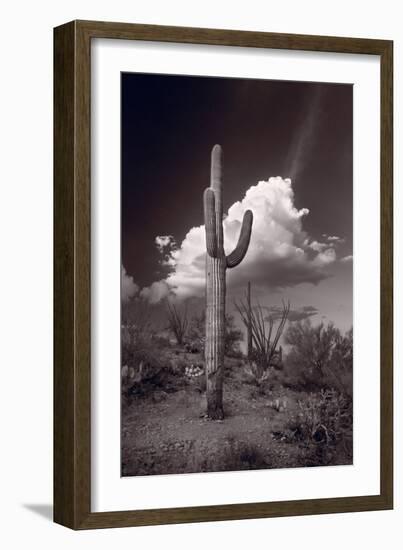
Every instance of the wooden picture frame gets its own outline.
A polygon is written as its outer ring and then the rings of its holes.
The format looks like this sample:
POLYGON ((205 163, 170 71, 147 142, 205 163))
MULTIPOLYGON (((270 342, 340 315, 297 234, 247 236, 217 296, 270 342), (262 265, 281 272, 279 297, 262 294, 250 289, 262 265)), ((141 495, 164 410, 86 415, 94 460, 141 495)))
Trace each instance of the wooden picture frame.
POLYGON ((391 41, 355 38, 344 38, 193 28, 83 21, 74 21, 55 28, 54 37, 54 263, 54 521, 73 529, 83 529, 240 519, 392 509, 393 505, 393 387, 392 364, 393 307, 392 278, 393 259, 392 254, 393 102, 393 45, 391 41), (90 446, 91 422, 90 361, 91 351, 90 232, 91 210, 90 181, 90 124, 91 40, 95 38, 102 38, 280 49, 363 54, 380 56, 381 72, 381 282, 381 419, 380 493, 367 496, 158 509, 102 512, 91 513, 90 493, 91 465, 90 446))

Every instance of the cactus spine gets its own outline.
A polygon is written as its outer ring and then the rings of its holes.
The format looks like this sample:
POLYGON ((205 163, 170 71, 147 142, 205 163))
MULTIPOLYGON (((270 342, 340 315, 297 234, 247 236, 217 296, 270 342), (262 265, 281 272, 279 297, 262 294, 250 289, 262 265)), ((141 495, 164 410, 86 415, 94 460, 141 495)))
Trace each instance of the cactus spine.
POLYGON ((252 212, 248 210, 244 214, 242 226, 237 246, 231 254, 226 256, 224 251, 223 238, 222 167, 222 149, 220 145, 215 145, 212 150, 211 159, 211 178, 210 187, 204 191, 204 216, 206 236, 206 334, 205 353, 206 375, 207 413, 209 418, 216 420, 223 418, 223 380, 225 324, 226 274, 226 269, 235 267, 241 262, 247 251, 250 240, 253 218, 252 212))

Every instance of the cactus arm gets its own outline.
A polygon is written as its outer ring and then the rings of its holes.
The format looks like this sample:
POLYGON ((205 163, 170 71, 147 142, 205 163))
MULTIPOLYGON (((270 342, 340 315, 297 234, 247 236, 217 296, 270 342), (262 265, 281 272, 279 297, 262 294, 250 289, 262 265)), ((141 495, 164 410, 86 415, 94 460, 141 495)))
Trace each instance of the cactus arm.
POLYGON ((241 230, 237 245, 233 252, 227 256, 227 267, 232 268, 238 265, 243 259, 248 249, 249 244, 250 240, 253 220, 253 215, 251 211, 247 210, 244 214, 241 230))
POLYGON ((204 216, 205 224, 206 244, 207 252, 210 257, 217 258, 217 244, 216 223, 215 200, 215 194, 212 188, 207 188, 204 192, 204 216))

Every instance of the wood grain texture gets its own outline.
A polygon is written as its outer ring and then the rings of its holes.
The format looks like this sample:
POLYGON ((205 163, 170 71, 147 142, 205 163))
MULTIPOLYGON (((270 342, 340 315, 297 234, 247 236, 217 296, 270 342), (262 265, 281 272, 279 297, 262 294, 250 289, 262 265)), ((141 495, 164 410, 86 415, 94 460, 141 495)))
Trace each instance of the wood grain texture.
POLYGON ((54 40, 55 53, 54 58, 54 133, 55 137, 54 160, 54 305, 54 517, 55 521, 76 529, 88 515, 90 510, 90 294, 90 123, 89 115, 90 97, 89 42, 74 22, 55 29, 54 40))
POLYGON ((83 529, 238 519, 390 509, 393 505, 393 340, 393 264, 392 215, 393 193, 393 42, 381 40, 282 34, 194 28, 168 27, 85 21, 75 21, 56 28, 54 34, 54 335, 54 520, 73 529, 83 529), (90 502, 91 488, 90 437, 90 371, 91 298, 90 287, 90 225, 91 219, 90 174, 90 51, 92 38, 105 38, 300 50, 381 55, 381 340, 381 489, 379 495, 326 499, 164 509, 92 513, 90 502))
POLYGON ((75 437, 74 432, 75 417, 74 404, 75 385, 73 368, 74 362, 74 226, 74 194, 71 184, 74 179, 74 26, 70 24, 57 32, 54 37, 54 520, 70 527, 74 524, 75 495, 74 486, 75 469, 74 460, 75 437))
POLYGON ((147 40, 152 41, 218 45, 263 48, 268 48, 346 53, 357 53, 381 55, 390 42, 386 40, 355 38, 303 35, 249 31, 215 29, 151 25, 93 21, 76 21, 77 26, 86 34, 94 38, 109 38, 135 40, 147 40))
POLYGON ((381 354, 380 358, 381 374, 381 493, 388 501, 392 509, 393 505, 393 42, 389 42, 381 57, 381 200, 381 327, 381 354))

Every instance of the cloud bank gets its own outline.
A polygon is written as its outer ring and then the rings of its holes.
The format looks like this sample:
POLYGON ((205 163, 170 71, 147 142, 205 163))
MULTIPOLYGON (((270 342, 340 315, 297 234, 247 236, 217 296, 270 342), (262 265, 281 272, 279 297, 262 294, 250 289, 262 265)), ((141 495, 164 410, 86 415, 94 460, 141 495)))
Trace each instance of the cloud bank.
POLYGON ((127 274, 126 270, 123 265, 121 268, 121 296, 122 302, 126 302, 139 291, 138 285, 134 282, 133 278, 127 274))
MULTIPOLYGON (((318 314, 319 310, 312 306, 304 306, 297 309, 290 309, 287 318, 289 322, 301 321, 318 314)), ((270 307, 266 307, 268 314, 266 320, 272 319, 275 320, 281 319, 283 310, 280 306, 272 306, 270 307)))
MULTIPOLYGON (((250 244, 247 254, 239 267, 227 270, 227 283, 229 290, 236 292, 239 287, 244 287, 249 280, 253 281, 255 287, 266 289, 278 289, 295 286, 301 283, 317 284, 329 276, 329 268, 337 259, 335 247, 341 239, 336 236, 325 236, 324 243, 311 239, 303 228, 303 218, 310 213, 305 207, 299 210, 295 207, 291 180, 274 177, 249 188, 242 200, 235 203, 230 207, 224 221, 225 250, 228 255, 236 246, 244 212, 248 209, 253 211, 254 219, 250 244)), ((205 225, 191 228, 180 245, 176 244, 172 236, 156 236, 155 243, 161 254, 161 264, 169 267, 170 272, 166 278, 155 282, 141 291, 142 296, 155 304, 172 292, 180 299, 204 295, 205 275, 205 225)))

